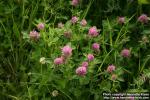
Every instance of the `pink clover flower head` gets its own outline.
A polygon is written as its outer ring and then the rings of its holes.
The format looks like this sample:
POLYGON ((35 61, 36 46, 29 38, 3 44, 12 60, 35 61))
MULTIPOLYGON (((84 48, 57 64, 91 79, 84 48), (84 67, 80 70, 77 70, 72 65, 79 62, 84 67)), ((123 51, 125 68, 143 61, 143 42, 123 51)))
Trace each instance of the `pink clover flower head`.
POLYGON ((111 73, 115 70, 115 66, 113 65, 109 65, 107 68, 107 72, 111 73))
POLYGON ((111 77, 112 80, 116 80, 117 76, 118 75, 113 74, 111 77))
POLYGON ((94 55, 93 54, 89 54, 87 55, 88 61, 93 61, 94 59, 94 55))
POLYGON ((44 23, 39 23, 37 26, 38 30, 43 30, 45 26, 44 23))
POLYGON ((85 75, 87 71, 86 67, 78 67, 76 70, 76 74, 80 76, 84 76, 85 75))
POLYGON ((60 58, 57 58, 54 60, 54 64, 57 65, 63 64, 63 58, 62 57, 58 57, 60 58))
POLYGON ((73 24, 77 23, 78 19, 76 16, 73 16, 71 19, 71 23, 73 24))
POLYGON ((130 50, 128 49, 123 49, 121 52, 121 56, 126 57, 130 57, 130 50))
POLYGON ((148 23, 148 16, 146 14, 142 14, 142 15, 138 17, 138 21, 142 23, 148 23))
POLYGON ((97 43, 93 43, 92 45, 92 49, 96 51, 99 51, 100 45, 97 43))
POLYGON ((65 57, 68 57, 72 55, 72 48, 68 45, 67 45, 62 48, 62 52, 65 57))
POLYGON ((32 39, 36 40, 40 38, 40 34, 36 31, 34 30, 32 31, 31 31, 29 35, 31 39, 32 39))
POLYGON ((98 36, 99 34, 97 30, 96 26, 94 26, 90 28, 88 34, 89 36, 94 37, 98 36))
POLYGON ((119 17, 118 20, 119 25, 120 24, 124 24, 125 22, 125 17, 119 17))
POLYGON ((66 31, 65 33, 64 31, 64 35, 66 38, 70 38, 71 36, 71 32, 70 31, 66 31))
POLYGON ((84 61, 86 62, 82 62, 82 67, 86 67, 87 69, 88 65, 88 62, 84 61))
POLYGON ((58 28, 63 28, 64 26, 65 25, 61 22, 59 23, 58 24, 58 28))
POLYGON ((80 23, 82 27, 83 26, 86 26, 87 25, 87 21, 84 19, 82 19, 80 23))
POLYGON ((74 6, 77 6, 79 4, 79 0, 72 0, 71 4, 74 6))

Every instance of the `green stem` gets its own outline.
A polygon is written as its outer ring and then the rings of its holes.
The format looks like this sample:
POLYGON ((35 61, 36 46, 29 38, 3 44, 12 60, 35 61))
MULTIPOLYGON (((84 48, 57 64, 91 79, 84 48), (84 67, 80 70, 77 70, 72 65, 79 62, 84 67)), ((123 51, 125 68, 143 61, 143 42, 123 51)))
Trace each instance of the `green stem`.
POLYGON ((150 58, 150 56, 148 56, 148 57, 143 64, 139 71, 140 74, 143 70, 146 64, 149 60, 150 58))
POLYGON ((113 50, 112 48, 111 51, 109 51, 107 55, 105 57, 102 63, 98 69, 98 71, 101 71, 101 67, 102 67, 105 61, 109 55, 113 50))
POLYGON ((89 3, 87 8, 83 16, 83 19, 86 17, 89 10, 91 6, 94 1, 95 0, 90 0, 90 3, 89 3))
POLYGON ((31 94, 29 90, 28 83, 27 86, 28 93, 30 100, 33 100, 31 98, 31 94))

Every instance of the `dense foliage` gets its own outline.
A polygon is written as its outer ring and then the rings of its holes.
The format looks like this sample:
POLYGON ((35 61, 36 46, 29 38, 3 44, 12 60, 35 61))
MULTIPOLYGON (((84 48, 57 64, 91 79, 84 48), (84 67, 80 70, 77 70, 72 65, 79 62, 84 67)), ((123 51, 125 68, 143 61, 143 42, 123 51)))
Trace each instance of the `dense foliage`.
POLYGON ((105 92, 150 92, 150 16, 150 5, 149 0, 2 0, 0 3, 0 78, 0 99, 3 100, 67 100, 102 100, 103 98, 102 94, 105 92))

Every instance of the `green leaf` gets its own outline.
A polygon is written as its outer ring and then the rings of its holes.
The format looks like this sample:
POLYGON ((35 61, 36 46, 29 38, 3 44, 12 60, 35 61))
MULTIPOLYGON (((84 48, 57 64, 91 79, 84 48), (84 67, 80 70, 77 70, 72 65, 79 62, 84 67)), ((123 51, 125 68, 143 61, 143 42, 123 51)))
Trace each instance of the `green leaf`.
POLYGON ((64 89, 66 85, 66 83, 67 83, 65 79, 60 80, 56 79, 58 80, 55 80, 57 84, 57 85, 60 89, 64 89))
POLYGON ((102 81, 100 85, 99 83, 100 88, 104 90, 104 91, 108 91, 109 93, 111 86, 111 82, 106 80, 104 81, 102 81))
POLYGON ((124 82, 124 79, 120 77, 119 77, 116 79, 122 82, 124 82))
POLYGON ((23 37, 23 39, 29 39, 30 38, 28 33, 24 31, 23 33, 22 31, 23 37))
POLYGON ((89 83, 89 78, 85 77, 83 77, 79 79, 81 85, 85 85, 89 83))
POLYGON ((17 38, 21 37, 20 36, 20 33, 18 29, 19 25, 18 27, 16 23, 14 23, 13 26, 13 31, 17 38))
POLYGON ((65 27, 68 29, 70 29, 71 23, 69 20, 67 23, 66 21, 65 27))
POLYGON ((149 69, 145 69, 144 71, 144 75, 148 78, 150 79, 150 67, 149 69))
POLYGON ((150 35, 150 30, 145 30, 140 34, 149 35, 150 35))
POLYGON ((148 0, 138 0, 138 3, 141 4, 150 4, 150 1, 148 0))
POLYGON ((77 89, 74 91, 74 95, 77 97, 79 97, 81 94, 81 90, 77 89))

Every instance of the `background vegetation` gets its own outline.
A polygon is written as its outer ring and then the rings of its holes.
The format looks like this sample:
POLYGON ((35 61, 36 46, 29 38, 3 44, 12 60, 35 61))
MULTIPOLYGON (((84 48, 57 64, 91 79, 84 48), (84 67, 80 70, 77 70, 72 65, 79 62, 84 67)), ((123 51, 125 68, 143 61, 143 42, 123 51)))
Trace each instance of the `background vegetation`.
MULTIPOLYGON (((70 0, 1 0, 0 3, 0 69, 0 100, 37 100, 49 100, 54 99, 62 100, 79 100, 80 97, 83 100, 92 100, 90 99, 101 100, 101 92, 108 92, 112 91, 117 92, 124 92, 131 91, 140 92, 138 91, 146 92, 150 91, 150 54, 150 44, 142 40, 143 36, 147 36, 148 42, 150 39, 150 23, 144 25, 137 22, 138 17, 143 13, 150 16, 150 7, 149 0, 145 1, 146 0, 80 0, 79 6, 73 7, 70 0), (59 33, 63 33, 65 31, 57 28, 56 28, 59 21, 65 23, 65 29, 72 29, 74 33, 80 32, 80 26, 78 25, 75 27, 67 23, 74 15, 78 16, 81 19, 85 18, 89 25, 83 30, 85 34, 90 26, 96 26, 101 30, 99 38, 92 41, 100 42, 102 51, 106 51, 101 53, 91 65, 101 67, 101 69, 97 68, 89 74, 88 74, 86 78, 82 78, 75 76, 74 70, 84 58, 81 56, 84 51, 90 52, 88 49, 84 50, 75 50, 70 62, 67 66, 74 66, 65 70, 64 65, 61 70, 64 72, 53 70, 53 61, 60 53, 60 49, 56 48, 63 46, 69 42, 69 40, 65 40, 59 33), (36 26, 40 22, 44 22, 46 29, 41 33, 46 34, 48 32, 46 40, 43 35, 39 43, 33 42, 29 40, 28 35, 36 26), (109 76, 104 71, 108 65, 114 63, 118 68, 116 72, 120 77, 116 83, 107 79, 109 76), (130 48, 132 51, 132 55, 130 59, 120 58, 119 53, 123 48, 130 48), (115 21, 116 21, 118 16, 125 16, 127 20, 126 24, 122 26, 118 26, 115 21), (39 63, 39 59, 44 56, 48 59, 48 64, 43 65, 39 63), (52 96, 53 90, 57 90, 60 95, 56 97, 52 96), (123 38, 116 40, 119 32, 122 35, 126 34, 123 38), (123 65, 128 67, 121 69, 123 65), (69 76, 72 76, 69 82, 68 78, 69 76), (71 69, 72 73, 68 73, 71 69), (124 71, 126 74, 122 75, 124 71), (102 35, 106 33, 106 36, 102 35)), ((79 40, 78 39, 72 40, 71 45, 76 47, 78 43, 83 46, 84 42, 84 38, 79 38, 81 36, 78 36, 79 40)), ((89 46, 85 44, 85 49, 89 46)))

